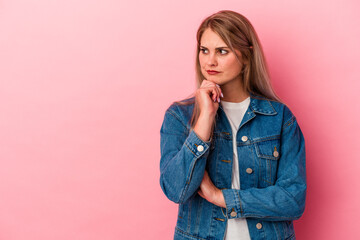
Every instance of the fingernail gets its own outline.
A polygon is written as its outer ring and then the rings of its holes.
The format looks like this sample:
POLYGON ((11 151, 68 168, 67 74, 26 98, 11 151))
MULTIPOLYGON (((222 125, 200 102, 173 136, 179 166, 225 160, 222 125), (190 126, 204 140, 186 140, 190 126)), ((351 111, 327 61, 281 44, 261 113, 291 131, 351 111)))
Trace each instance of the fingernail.
POLYGON ((221 93, 222 98, 223 97, 223 93, 221 93))
POLYGON ((218 86, 220 89, 220 87, 217 83, 216 86, 218 86))
POLYGON ((218 101, 220 104, 220 98, 218 96, 218 101))

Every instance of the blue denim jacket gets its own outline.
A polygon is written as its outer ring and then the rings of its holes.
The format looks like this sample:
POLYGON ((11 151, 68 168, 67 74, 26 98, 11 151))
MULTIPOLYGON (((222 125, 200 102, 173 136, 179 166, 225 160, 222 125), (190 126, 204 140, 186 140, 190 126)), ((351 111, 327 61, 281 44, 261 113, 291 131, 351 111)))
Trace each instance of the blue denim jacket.
POLYGON ((211 141, 202 141, 190 127, 190 121, 194 104, 188 105, 181 105, 173 103, 166 111, 160 132, 161 157, 160 162, 160 185, 167 198, 179 205, 174 239, 224 239, 228 219, 237 218, 246 218, 251 239, 258 240, 262 239, 266 240, 295 239, 293 221, 301 217, 305 209, 306 187, 305 144, 303 134, 295 117, 286 105, 250 93, 250 104, 243 118, 236 135, 240 177, 241 190, 231 189, 231 184, 233 153, 232 132, 230 124, 220 104, 215 119, 216 123, 211 141), (214 185, 221 190, 225 198, 226 208, 219 207, 207 201, 197 193, 204 174, 206 169, 214 185))

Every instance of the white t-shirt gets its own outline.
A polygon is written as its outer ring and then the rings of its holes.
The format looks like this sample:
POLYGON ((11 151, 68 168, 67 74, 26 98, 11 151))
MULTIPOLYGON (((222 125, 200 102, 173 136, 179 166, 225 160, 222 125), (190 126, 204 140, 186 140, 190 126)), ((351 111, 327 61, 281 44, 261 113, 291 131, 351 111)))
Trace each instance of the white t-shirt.
MULTIPOLYGON (((248 98, 238 103, 231 102, 221 101, 222 108, 223 108, 230 123, 232 129, 233 137, 233 154, 232 177, 232 189, 240 189, 240 184, 239 167, 237 151, 236 138, 237 131, 245 113, 250 103, 250 96, 248 98)), ((251 240, 248 227, 247 222, 245 218, 236 218, 234 219, 228 219, 227 229, 225 235, 225 240, 251 240)))

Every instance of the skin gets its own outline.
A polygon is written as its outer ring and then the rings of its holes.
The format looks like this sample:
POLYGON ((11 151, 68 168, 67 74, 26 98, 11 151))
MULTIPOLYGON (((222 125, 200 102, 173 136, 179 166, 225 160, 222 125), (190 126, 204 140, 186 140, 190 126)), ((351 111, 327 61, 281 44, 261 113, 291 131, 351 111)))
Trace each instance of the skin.
MULTIPOLYGON (((232 102, 240 102, 246 99, 249 95, 243 88, 241 81, 241 70, 244 63, 237 60, 235 53, 231 51, 218 34, 208 28, 203 33, 200 44, 199 60, 202 74, 206 77, 199 88, 196 92, 195 98, 200 108, 200 116, 194 128, 196 134, 205 141, 209 140, 211 129, 221 98, 225 101, 232 102), (213 70, 221 72, 215 75, 208 74, 206 70, 213 70)), ((211 180, 206 170, 205 170, 198 194, 209 202, 221 207, 226 208, 225 200, 222 191, 215 186, 211 180)), ((236 53, 242 60, 240 51, 236 50, 236 53)))
MULTIPOLYGON (((244 63, 243 62, 239 62, 235 55, 220 37, 219 35, 208 28, 203 33, 200 43, 200 47, 199 60, 202 74, 206 77, 207 80, 219 85, 224 96, 222 100, 230 102, 240 102, 246 99, 249 95, 243 88, 240 73, 244 63), (206 72, 208 70, 213 70, 221 72, 215 75, 211 75, 206 72), (226 48, 219 48, 224 47, 226 48)), ((240 59, 242 59, 240 51, 234 50, 240 59)))

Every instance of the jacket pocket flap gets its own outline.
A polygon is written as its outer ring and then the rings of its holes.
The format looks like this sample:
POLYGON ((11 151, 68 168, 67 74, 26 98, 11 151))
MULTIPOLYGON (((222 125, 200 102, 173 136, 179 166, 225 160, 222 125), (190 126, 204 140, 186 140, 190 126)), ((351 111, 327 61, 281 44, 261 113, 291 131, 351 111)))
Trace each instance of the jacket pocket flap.
POLYGON ((258 157, 263 158, 275 160, 278 160, 280 157, 280 139, 270 139, 272 140, 257 141, 255 144, 256 153, 258 157))

